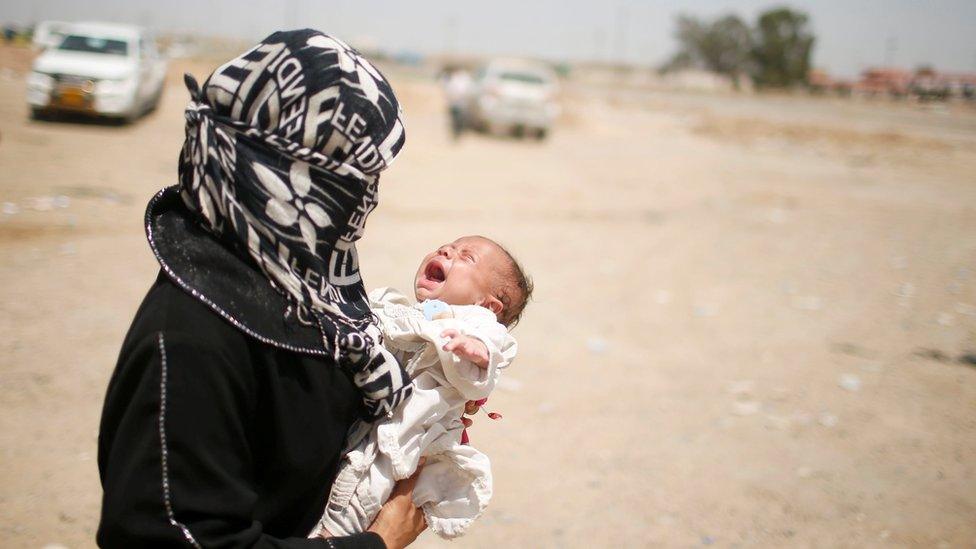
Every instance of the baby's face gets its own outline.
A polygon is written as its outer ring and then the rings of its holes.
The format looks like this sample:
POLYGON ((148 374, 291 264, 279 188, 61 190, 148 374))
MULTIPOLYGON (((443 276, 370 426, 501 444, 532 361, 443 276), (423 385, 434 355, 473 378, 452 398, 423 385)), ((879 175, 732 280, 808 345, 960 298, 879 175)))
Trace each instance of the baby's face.
POLYGON ((498 315, 501 303, 492 293, 492 288, 496 287, 496 278, 504 273, 506 259, 503 251, 491 241, 477 236, 467 236, 442 246, 424 257, 415 277, 415 294, 418 301, 437 299, 452 305, 480 305, 491 309, 498 315), (497 311, 494 305, 496 301, 498 306, 497 311))

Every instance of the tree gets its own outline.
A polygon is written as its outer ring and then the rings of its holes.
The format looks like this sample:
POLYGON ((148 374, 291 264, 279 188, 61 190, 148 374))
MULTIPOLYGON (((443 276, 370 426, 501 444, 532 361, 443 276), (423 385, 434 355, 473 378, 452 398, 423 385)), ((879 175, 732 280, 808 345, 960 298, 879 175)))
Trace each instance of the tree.
POLYGON ((808 27, 808 17, 805 13, 784 8, 777 8, 763 13, 759 16, 755 33, 753 53, 755 64, 755 81, 759 86, 772 87, 788 87, 797 84, 805 84, 810 67, 810 58, 815 39, 808 27))
POLYGON ((751 59, 752 39, 750 28, 736 15, 727 15, 708 22, 689 15, 679 15, 676 21, 677 25, 676 38, 680 46, 680 50, 665 67, 665 70, 694 66, 730 76, 737 87, 741 76, 749 72, 751 59))

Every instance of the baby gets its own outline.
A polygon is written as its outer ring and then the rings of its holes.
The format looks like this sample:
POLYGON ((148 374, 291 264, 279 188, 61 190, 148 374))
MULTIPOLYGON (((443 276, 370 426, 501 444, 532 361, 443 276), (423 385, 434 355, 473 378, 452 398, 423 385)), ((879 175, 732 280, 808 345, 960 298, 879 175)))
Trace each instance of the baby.
POLYGON ((467 236, 442 246, 424 258, 416 274, 414 288, 417 305, 392 289, 381 288, 370 293, 370 301, 388 358, 400 361, 412 378, 413 394, 385 418, 369 423, 361 422, 351 428, 345 455, 324 515, 313 535, 346 535, 366 531, 389 496, 396 481, 412 476, 421 458, 427 458, 413 492, 414 503, 423 510, 428 526, 443 538, 458 537, 484 511, 492 492, 490 464, 486 455, 461 441, 464 426, 460 418, 468 401, 485 399, 496 384, 500 371, 512 362, 518 346, 506 328, 517 323, 532 292, 532 284, 516 260, 499 244, 481 236, 467 236))

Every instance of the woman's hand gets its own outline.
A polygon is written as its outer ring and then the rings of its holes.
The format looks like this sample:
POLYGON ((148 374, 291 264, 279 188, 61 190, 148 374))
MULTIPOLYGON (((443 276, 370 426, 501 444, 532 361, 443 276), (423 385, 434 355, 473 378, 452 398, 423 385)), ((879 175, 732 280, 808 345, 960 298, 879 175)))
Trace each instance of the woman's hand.
POLYGON ((427 526, 423 512, 413 504, 412 494, 426 458, 422 458, 415 473, 410 477, 396 483, 390 497, 380 510, 376 518, 368 530, 377 533, 383 540, 388 549, 401 549, 412 543, 427 526))
POLYGON ((473 400, 467 401, 465 405, 465 409, 464 413, 467 415, 475 415, 479 411, 481 407, 484 402, 484 399, 480 400, 473 400))
POLYGON ((467 401, 465 405, 464 412, 461 417, 461 420, 464 427, 461 434, 461 444, 469 444, 469 438, 467 432, 467 428, 470 428, 473 424, 473 420, 465 415, 473 415, 477 413, 486 400, 487 399, 467 401))

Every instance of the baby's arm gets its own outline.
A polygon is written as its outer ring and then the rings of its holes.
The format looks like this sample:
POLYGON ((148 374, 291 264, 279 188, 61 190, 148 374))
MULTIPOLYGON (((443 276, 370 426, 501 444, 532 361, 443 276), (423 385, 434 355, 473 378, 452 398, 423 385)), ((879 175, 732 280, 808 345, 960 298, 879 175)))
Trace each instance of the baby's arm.
POLYGON ((457 329, 448 329, 439 334, 443 337, 449 338, 449 341, 443 346, 443 350, 454 353, 457 356, 470 362, 483 369, 487 369, 489 364, 489 351, 487 345, 479 339, 471 336, 461 334, 457 329))
POLYGON ((457 390, 468 400, 476 400, 487 397, 493 389, 500 370, 508 366, 517 352, 517 344, 505 327, 497 322, 493 313, 480 307, 472 306, 454 306, 455 317, 429 323, 429 341, 436 342, 436 350, 442 365, 446 382, 457 390))

